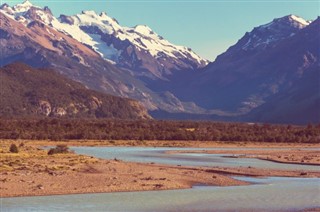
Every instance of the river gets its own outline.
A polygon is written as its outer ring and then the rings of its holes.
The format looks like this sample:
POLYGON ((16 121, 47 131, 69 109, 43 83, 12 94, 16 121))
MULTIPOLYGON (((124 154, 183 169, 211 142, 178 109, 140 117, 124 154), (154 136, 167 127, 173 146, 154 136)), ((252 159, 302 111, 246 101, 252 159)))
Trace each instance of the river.
MULTIPOLYGON (((130 192, 93 194, 62 195, 35 197, 0 198, 1 212, 12 211, 143 211, 249 211, 299 211, 308 208, 320 207, 320 178, 298 178, 276 177, 261 178, 241 177, 235 177, 238 179, 254 183, 252 185, 242 186, 219 187, 215 186, 195 186, 190 189, 162 191, 130 192)), ((234 158, 224 158, 225 155, 193 154, 164 154, 169 150, 201 150, 197 148, 156 148, 134 147, 72 147, 77 153, 90 155, 101 158, 111 159, 115 158, 123 160, 148 163, 152 162, 166 164, 196 166, 250 166, 260 168, 265 168, 309 170, 320 170, 315 166, 305 166, 290 164, 282 164, 254 159, 234 158)))

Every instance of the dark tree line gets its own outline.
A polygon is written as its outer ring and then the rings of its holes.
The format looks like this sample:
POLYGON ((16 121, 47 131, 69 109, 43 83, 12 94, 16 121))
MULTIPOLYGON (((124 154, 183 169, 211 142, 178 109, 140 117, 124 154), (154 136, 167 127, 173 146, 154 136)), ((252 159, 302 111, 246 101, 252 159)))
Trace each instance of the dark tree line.
POLYGON ((0 119, 0 139, 48 139, 52 140, 79 139, 128 140, 188 140, 211 141, 248 141, 271 142, 290 142, 315 143, 320 141, 320 125, 297 126, 289 125, 253 124, 245 123, 223 123, 211 122, 179 121, 133 120, 97 119, 0 119))

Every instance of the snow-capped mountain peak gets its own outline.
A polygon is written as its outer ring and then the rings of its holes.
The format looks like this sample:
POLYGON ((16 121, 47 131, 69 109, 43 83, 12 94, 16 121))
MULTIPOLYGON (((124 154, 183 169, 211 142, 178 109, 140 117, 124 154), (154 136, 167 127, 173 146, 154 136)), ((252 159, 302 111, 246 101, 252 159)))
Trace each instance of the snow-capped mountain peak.
POLYGON ((0 12, 4 13, 7 15, 11 18, 16 20, 25 25, 27 25, 31 22, 34 21, 38 21, 42 22, 46 24, 50 24, 53 18, 53 16, 49 8, 47 7, 42 8, 34 5, 29 1, 27 0, 23 2, 23 3, 15 5, 12 7, 8 6, 10 5, 5 4, 0 7, 0 12))
POLYGON ((278 41, 294 35, 298 31, 303 28, 309 25, 310 22, 307 21, 302 18, 295 15, 288 15, 283 17, 274 19, 274 20, 268 23, 254 28, 251 32, 247 33, 241 40, 243 50, 248 50, 258 48, 264 48, 270 44, 276 43, 278 41))
POLYGON ((37 20, 46 24, 46 25, 66 34, 83 43, 91 47, 105 59, 114 62, 119 66, 127 68, 134 71, 137 75, 143 75, 154 78, 162 78, 176 70, 195 69, 205 66, 209 61, 203 59, 187 47, 174 45, 156 33, 149 27, 145 25, 137 25, 134 27, 129 27, 121 26, 117 20, 109 16, 104 12, 98 15, 95 11, 85 10, 78 14, 72 16, 62 15, 58 18, 53 16, 49 8, 42 8, 35 6, 29 1, 25 1, 21 4, 18 4, 12 7, 3 5, 0 9, 0 11, 4 13, 27 26, 33 21, 37 20))
POLYGON ((15 5, 14 7, 13 5, 13 10, 17 12, 24 12, 28 11, 31 7, 41 8, 40 7, 34 6, 29 0, 25 0, 23 3, 15 5))
MULTIPOLYGON (((172 44, 156 33, 149 27, 145 25, 136 25, 134 28, 121 26, 117 20, 108 16, 106 12, 99 15, 93 11, 84 11, 80 14, 72 16, 60 16, 59 21, 52 21, 53 27, 68 34, 72 37, 85 44, 89 45, 103 57, 116 63, 120 66, 134 70, 140 70, 137 72, 141 74, 147 70, 157 77, 161 78, 164 73, 169 74, 171 70, 188 69, 193 69, 201 67, 209 63, 197 55, 189 48, 172 44)), ((148 75, 151 73, 145 73, 148 75)))
POLYGON ((122 28, 115 19, 111 18, 110 17, 106 15, 106 13, 98 15, 95 11, 82 11, 82 13, 74 16, 70 16, 74 19, 74 25, 83 26, 89 26, 99 28, 102 32, 110 34, 122 29, 122 28))
POLYGON ((14 7, 32 7, 33 5, 29 0, 25 0, 24 2, 23 0, 23 3, 15 5, 14 7))
POLYGON ((260 26, 263 27, 288 27, 301 29, 309 25, 310 22, 309 22, 302 18, 298 16, 294 15, 291 14, 283 17, 274 19, 273 21, 267 24, 260 26))
POLYGON ((28 0, 24 0, 22 4, 19 5, 29 6, 33 6, 33 4, 28 0))

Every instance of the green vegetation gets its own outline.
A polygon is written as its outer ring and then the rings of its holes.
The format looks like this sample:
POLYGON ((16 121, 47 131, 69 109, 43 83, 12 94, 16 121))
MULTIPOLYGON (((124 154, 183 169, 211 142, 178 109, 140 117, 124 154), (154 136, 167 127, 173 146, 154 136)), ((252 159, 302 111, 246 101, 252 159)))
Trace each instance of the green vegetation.
POLYGON ((43 139, 58 140, 77 139, 124 140, 188 140, 211 141, 247 141, 270 142, 292 142, 315 143, 320 142, 320 125, 297 126, 287 125, 254 124, 240 123, 227 123, 205 122, 177 121, 134 120, 98 119, 67 119, 48 118, 44 119, 0 119, 0 139, 43 139))
POLYGON ((18 153, 19 152, 18 148, 15 144, 11 144, 10 147, 9 151, 12 153, 18 153))

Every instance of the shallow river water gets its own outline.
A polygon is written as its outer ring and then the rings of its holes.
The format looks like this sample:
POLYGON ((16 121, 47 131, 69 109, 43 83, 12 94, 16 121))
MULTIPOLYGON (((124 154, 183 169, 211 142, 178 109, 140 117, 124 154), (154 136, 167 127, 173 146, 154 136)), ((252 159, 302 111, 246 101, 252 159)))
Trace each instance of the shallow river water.
MULTIPOLYGON (((297 178, 275 177, 265 178, 235 177, 238 179, 248 181, 253 183, 252 185, 242 186, 219 187, 213 186, 195 186, 190 189, 162 191, 130 192, 93 194, 65 195, 34 197, 4 198, 0 198, 0 211, 101 211, 214 211, 300 211, 307 208, 311 208, 320 207, 320 178, 297 178)), ((110 148, 102 147, 75 147, 74 149, 77 153, 90 155, 101 158, 116 158, 129 161, 144 162, 152 162, 168 164, 199 166, 243 166, 281 168, 278 165, 290 166, 290 169, 308 170, 319 167, 279 164, 265 161, 261 161, 253 159, 248 160, 229 158, 224 158, 219 155, 195 154, 184 154, 168 155, 163 153, 168 150, 191 150, 195 148, 137 148, 115 147, 110 148)))
POLYGON ((303 165, 293 164, 285 164, 250 158, 228 158, 222 156, 232 156, 227 154, 212 154, 192 153, 170 154, 166 154, 165 151, 190 150, 222 150, 226 149, 235 150, 241 150, 241 148, 182 148, 160 147, 73 147, 72 149, 78 153, 106 159, 113 159, 115 158, 127 161, 141 162, 148 163, 152 162, 157 163, 174 165, 195 166, 208 166, 213 167, 213 166, 236 167, 242 166, 245 167, 249 166, 257 168, 270 168, 274 169, 297 170, 320 170, 320 166, 303 165))

